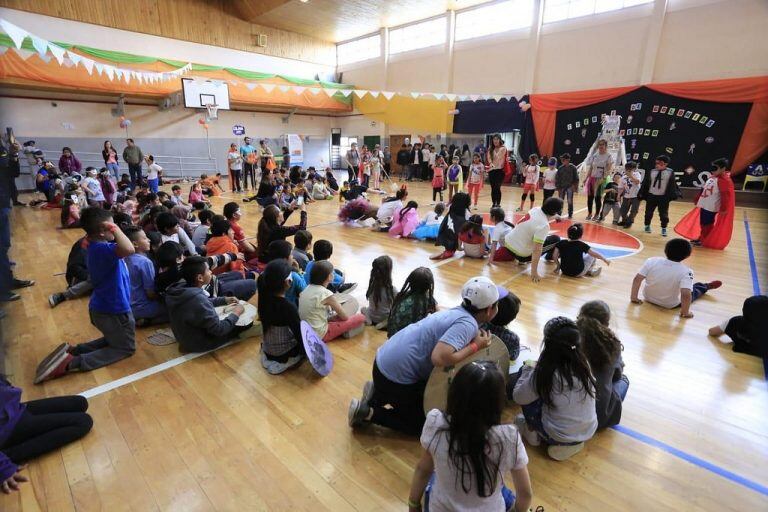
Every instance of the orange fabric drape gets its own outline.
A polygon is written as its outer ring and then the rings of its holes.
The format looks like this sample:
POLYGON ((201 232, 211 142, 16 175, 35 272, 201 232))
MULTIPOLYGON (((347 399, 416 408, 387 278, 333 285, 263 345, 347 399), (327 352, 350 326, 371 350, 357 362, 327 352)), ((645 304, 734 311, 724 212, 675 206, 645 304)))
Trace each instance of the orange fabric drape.
MULTIPOLYGON (((15 51, 9 50, 0 56, 0 82, 8 84, 28 85, 49 88, 85 91, 106 92, 117 92, 158 98, 180 90, 182 77, 161 82, 149 83, 132 79, 129 84, 119 79, 110 80, 105 74, 99 75, 95 69, 90 76, 82 66, 68 67, 61 66, 53 59, 46 63, 35 54, 24 60, 15 51)), ((280 90, 280 85, 293 85, 282 79, 276 78, 267 82, 276 85, 270 93, 260 87, 249 89, 243 80, 234 79, 237 85, 229 84, 230 102, 254 105, 279 106, 295 107, 338 112, 347 112, 352 110, 352 102, 341 102, 329 97, 325 92, 314 94, 307 89, 300 94, 280 90)), ((221 71, 194 71, 194 77, 217 79, 229 81, 232 77, 221 71)), ((167 71, 174 68, 160 63, 149 65, 134 65, 129 68, 138 71, 167 71)))
MULTIPOLYGON (((658 92, 688 99, 716 102, 753 103, 731 168, 734 174, 741 172, 752 162, 768 149, 768 76, 702 81, 658 84, 650 84, 646 87, 658 92)), ((535 94, 530 96, 537 141, 541 154, 551 154, 554 146, 556 111, 575 108, 608 100, 636 89, 638 87, 620 87, 616 88, 549 94, 535 94)))
POLYGON ((541 154, 546 155, 553 155, 556 119, 557 111, 575 108, 605 101, 622 95, 639 88, 635 85, 629 87, 623 87, 570 92, 566 93, 536 94, 530 95, 531 110, 533 114, 533 121, 538 147, 541 154))

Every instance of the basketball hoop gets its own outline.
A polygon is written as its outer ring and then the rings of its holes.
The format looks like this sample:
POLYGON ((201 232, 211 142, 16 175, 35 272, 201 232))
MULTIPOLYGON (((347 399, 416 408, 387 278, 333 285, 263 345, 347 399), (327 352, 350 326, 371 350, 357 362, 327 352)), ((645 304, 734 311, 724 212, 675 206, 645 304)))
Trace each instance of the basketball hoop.
POLYGON ((205 106, 207 113, 207 120, 209 121, 218 119, 218 105, 216 104, 206 104, 205 106))

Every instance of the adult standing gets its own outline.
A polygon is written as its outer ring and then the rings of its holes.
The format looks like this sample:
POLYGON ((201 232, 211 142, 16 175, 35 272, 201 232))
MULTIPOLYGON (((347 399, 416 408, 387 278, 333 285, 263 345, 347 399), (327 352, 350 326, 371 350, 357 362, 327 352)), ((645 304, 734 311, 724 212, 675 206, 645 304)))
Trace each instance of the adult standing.
POLYGON ((269 159, 274 157, 273 153, 271 149, 267 144, 266 140, 262 139, 259 143, 259 150, 260 166, 263 172, 267 167, 269 159))
POLYGON ((105 166, 113 175, 116 182, 120 180, 119 171, 119 160, 117 151, 109 140, 105 140, 102 155, 104 160, 105 166))
POLYGON ((34 285, 34 281, 15 279, 12 273, 8 253, 11 246, 11 231, 10 224, 11 198, 14 185, 13 167, 11 163, 13 153, 18 154, 17 144, 9 150, 0 142, 0 302, 16 301, 22 297, 13 290, 34 285))
POLYGON ((611 172, 614 163, 613 158, 607 151, 608 142, 604 139, 600 139, 597 143, 597 151, 591 156, 587 162, 588 171, 585 183, 585 187, 587 194, 587 203, 588 215, 585 220, 593 220, 593 201, 595 208, 594 220, 599 217, 602 207, 602 194, 606 176, 611 176, 611 172))
MULTIPOLYGON (((461 150, 460 157, 460 164, 462 168, 462 173, 464 182, 467 182, 467 177, 469 172, 469 168, 472 162, 472 154, 468 144, 464 144, 461 150)), ((478 153, 481 155, 483 153, 478 153)))
POLYGON ((27 204, 18 200, 18 189, 16 185, 16 179, 21 175, 20 162, 20 158, 21 146, 16 142, 12 142, 9 154, 9 166, 11 177, 12 178, 10 184, 11 189, 10 192, 13 206, 25 206, 27 204))
POLYGON ((59 172, 69 175, 76 174, 80 174, 82 169, 82 164, 69 147, 64 147, 58 163, 59 172))
POLYGON ((453 366, 490 344, 491 335, 480 329, 480 325, 493 319, 498 309, 497 304, 501 294, 499 288, 487 277, 479 276, 472 278, 464 284, 461 294, 462 302, 460 306, 435 313, 399 331, 382 345, 377 351, 372 369, 373 381, 366 382, 361 400, 353 399, 349 405, 348 422, 352 428, 370 423, 377 424, 412 435, 420 435, 426 417, 423 409, 424 391, 432 370, 436 367, 448 367, 453 366))
POLYGON ((577 189, 579 182, 578 170, 570 161, 572 156, 568 153, 563 153, 560 158, 562 164, 558 169, 555 179, 556 188, 560 199, 566 199, 568 204, 568 218, 572 220, 573 214, 573 199, 574 193, 577 189))
POLYGON ((243 159, 243 188, 246 192, 249 189, 248 182, 249 175, 251 179, 251 185, 255 191, 257 188, 255 174, 256 160, 257 156, 255 147, 251 145, 251 140, 249 137, 245 137, 241 146, 240 146, 239 151, 243 159))
POLYGON ((403 143, 398 151, 396 155, 396 163, 400 166, 401 178, 406 176, 407 167, 409 163, 410 150, 408 146, 403 143))
POLYGON ((227 158, 230 179, 231 191, 234 192, 242 192, 241 180, 243 160, 242 156, 238 150, 236 143, 231 143, 228 151, 227 158))
POLYGON ((670 160, 668 156, 662 154, 656 157, 654 169, 645 174, 640 190, 639 197, 647 202, 644 215, 645 233, 651 233, 651 223, 655 210, 658 209, 661 226, 661 235, 666 237, 669 218, 668 212, 670 202, 681 197, 675 178, 673 169, 668 167, 670 160))
POLYGON ((286 169, 290 169, 290 166, 291 160, 289 148, 283 145, 282 150, 282 162, 280 167, 286 169))
POLYGON ((388 175, 391 171, 391 152, 389 146, 384 146, 382 154, 383 156, 383 166, 384 170, 388 175))
POLYGON ((423 160, 421 166, 421 179, 426 180, 430 179, 430 166, 433 164, 434 160, 432 157, 435 148, 428 143, 424 143, 422 151, 423 160))
POLYGON ((352 143, 350 149, 346 152, 345 159, 347 164, 348 176, 348 180, 350 183, 355 180, 357 175, 360 162, 360 153, 357 148, 357 143, 352 143))
POLYGON ((420 143, 415 143, 412 148, 410 153, 407 177, 406 181, 411 181, 414 179, 419 179, 419 174, 423 160, 423 154, 420 143))
POLYGON ((143 153, 140 147, 136 144, 132 138, 126 139, 127 145, 123 151, 123 160, 127 163, 131 181, 131 190, 135 189, 137 184, 142 180, 142 162, 144 159, 143 153))
POLYGON ((492 207, 501 207, 501 201, 502 197, 501 186, 505 175, 504 170, 507 159, 507 150, 499 134, 495 134, 492 139, 491 147, 488 151, 487 156, 487 162, 490 166, 489 177, 489 181, 491 188, 492 207))

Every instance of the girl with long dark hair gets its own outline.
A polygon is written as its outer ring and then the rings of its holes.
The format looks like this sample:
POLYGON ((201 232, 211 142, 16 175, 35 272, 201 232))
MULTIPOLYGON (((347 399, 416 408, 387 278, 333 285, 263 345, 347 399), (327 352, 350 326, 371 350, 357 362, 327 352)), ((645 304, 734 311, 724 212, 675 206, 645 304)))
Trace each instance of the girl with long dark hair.
POLYGON ((119 171, 119 157, 117 151, 109 140, 105 140, 102 153, 106 168, 113 174, 116 183, 120 180, 119 171))
POLYGON ((393 264, 392 260, 389 256, 383 255, 373 260, 369 283, 366 293, 366 297, 369 302, 369 306, 361 308, 361 313, 365 315, 366 319, 366 325, 375 325, 377 329, 385 328, 397 291, 392 283, 392 270, 393 264))
POLYGON ((436 311, 437 304, 434 298, 434 278, 430 268, 420 267, 413 270, 407 278, 401 290, 395 297, 391 308, 387 326, 387 336, 391 337, 405 327, 422 319, 436 311))
POLYGON ((491 146, 488 150, 487 157, 487 162, 490 167, 488 175, 491 188, 492 207, 500 207, 502 198, 501 187, 505 174, 504 170, 507 160, 507 150, 504 145, 504 143, 499 134, 493 135, 491 146))
POLYGON ((418 226, 420 221, 418 214, 418 203, 415 201, 408 201, 406 205, 395 212, 391 226, 388 232, 390 236, 397 237, 408 238, 418 226))
POLYGON ((564 317, 556 317, 545 323, 541 354, 534 366, 525 364, 516 380, 510 379, 513 400, 522 406, 523 412, 514 421, 530 446, 538 446, 542 441, 547 444, 549 456, 556 460, 565 460, 577 453, 583 448, 585 442, 593 436, 598 426, 595 401, 595 380, 581 346, 580 333, 576 322, 564 317))
POLYGON ((582 347, 596 381, 596 410, 599 429, 605 428, 619 424, 622 411, 622 403, 627 393, 629 385, 629 379, 623 373, 624 364, 621 354, 623 347, 616 335, 609 326, 611 312, 608 304, 600 300, 586 302, 580 309, 577 323, 582 339, 582 347))
POLYGON ((527 466, 528 458, 519 433, 515 427, 501 422, 502 411, 505 404, 504 377, 493 362, 472 362, 461 368, 451 382, 445 412, 434 409, 428 413, 421 437, 424 450, 414 473, 408 504, 412 512, 421 510, 421 497, 426 493, 424 510, 464 510, 503 511, 512 510, 513 503, 515 512, 527 511, 531 503, 532 493, 527 466), (517 497, 504 485, 503 476, 510 473, 517 497), (434 471, 433 479, 427 484, 434 471))
POLYGON ((445 248, 441 253, 431 256, 429 259, 440 260, 449 258, 453 256, 459 245, 459 240, 458 235, 470 215, 471 200, 469 194, 462 192, 458 192, 454 196, 450 204, 448 213, 443 220, 439 229, 437 238, 436 245, 441 245, 445 248))

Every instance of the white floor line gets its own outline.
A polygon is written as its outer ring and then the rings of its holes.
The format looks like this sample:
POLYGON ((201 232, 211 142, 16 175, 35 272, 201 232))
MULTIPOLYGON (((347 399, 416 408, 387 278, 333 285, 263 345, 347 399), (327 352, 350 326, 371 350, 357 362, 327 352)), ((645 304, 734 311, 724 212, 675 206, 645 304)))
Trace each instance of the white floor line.
POLYGON ((230 342, 207 352, 186 354, 154 366, 126 376, 108 383, 89 389, 79 394, 87 399, 110 391, 174 367, 186 362, 208 354, 232 344, 235 342, 230 342))

